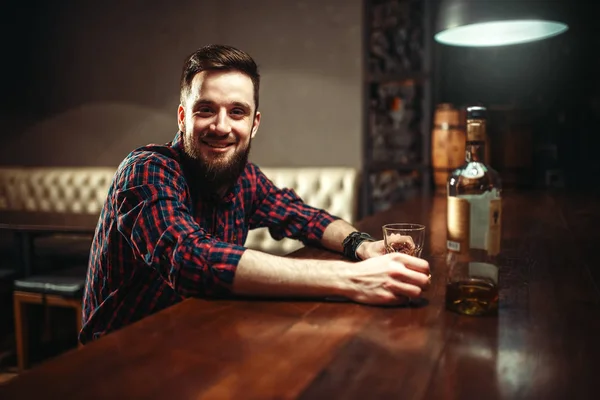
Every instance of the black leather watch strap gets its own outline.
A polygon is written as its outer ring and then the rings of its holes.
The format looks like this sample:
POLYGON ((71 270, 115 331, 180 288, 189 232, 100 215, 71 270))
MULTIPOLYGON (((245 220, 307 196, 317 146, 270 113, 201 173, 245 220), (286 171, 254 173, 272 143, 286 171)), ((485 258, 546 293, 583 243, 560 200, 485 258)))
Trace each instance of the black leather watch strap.
POLYGON ((360 261, 356 254, 356 251, 360 244, 365 241, 375 241, 375 239, 370 235, 366 233, 357 231, 349 234, 344 240, 342 244, 343 246, 343 253, 346 258, 356 261, 360 261))

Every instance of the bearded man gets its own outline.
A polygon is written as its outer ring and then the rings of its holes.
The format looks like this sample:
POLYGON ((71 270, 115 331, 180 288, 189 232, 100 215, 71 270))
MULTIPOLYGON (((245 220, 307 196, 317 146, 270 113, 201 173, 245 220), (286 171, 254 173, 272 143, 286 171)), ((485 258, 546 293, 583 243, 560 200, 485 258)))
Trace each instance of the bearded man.
POLYGON ((132 151, 119 166, 111 184, 92 243, 83 302, 83 327, 78 339, 84 344, 177 303, 188 297, 222 297, 240 295, 290 297, 317 297, 340 296, 363 304, 397 304, 420 295, 430 285, 428 261, 400 253, 384 254, 383 241, 376 241, 339 218, 304 203, 293 190, 278 188, 248 159, 251 143, 260 126, 259 97, 260 77, 256 63, 248 54, 231 46, 208 45, 191 54, 184 64, 180 87, 180 104, 177 111, 178 131, 172 141, 164 145, 148 145, 132 151), (285 258, 248 249, 243 246, 249 230, 267 226, 275 239, 288 237, 343 253, 349 260, 328 261, 285 258))

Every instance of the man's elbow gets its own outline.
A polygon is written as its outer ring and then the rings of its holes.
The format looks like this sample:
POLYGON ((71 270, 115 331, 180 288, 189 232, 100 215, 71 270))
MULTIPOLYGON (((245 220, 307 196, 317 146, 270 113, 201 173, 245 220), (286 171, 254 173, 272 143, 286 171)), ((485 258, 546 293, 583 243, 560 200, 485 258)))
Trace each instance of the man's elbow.
POLYGON ((221 281, 210 268, 195 268, 194 271, 179 270, 169 275, 169 284, 174 291, 179 295, 183 297, 209 297, 226 295, 230 293, 228 286, 221 281))

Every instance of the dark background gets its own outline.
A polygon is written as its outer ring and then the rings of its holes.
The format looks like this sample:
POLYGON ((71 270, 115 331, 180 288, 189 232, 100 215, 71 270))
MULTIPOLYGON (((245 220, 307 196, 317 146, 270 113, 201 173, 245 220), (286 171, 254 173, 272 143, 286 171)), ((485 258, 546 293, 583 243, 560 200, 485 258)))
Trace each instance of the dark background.
POLYGON ((532 186, 554 186, 577 190, 597 190, 600 185, 600 164, 598 160, 600 111, 600 26, 597 17, 600 11, 599 3, 590 1, 572 2, 551 0, 537 2, 548 8, 555 7, 569 23, 569 30, 561 35, 537 42, 491 48, 461 48, 435 44, 434 55, 438 78, 434 88, 435 102, 448 102, 463 106, 479 102, 492 107, 497 106, 519 110, 528 118, 533 132, 532 158, 533 162, 532 186), (546 179, 547 170, 555 179, 546 179))
MULTIPOLYGON (((507 106, 524 111, 532 124, 534 142, 532 148, 533 170, 531 186, 552 186, 595 191, 600 187, 600 163, 597 156, 600 143, 598 128, 600 117, 600 60, 599 5, 595 2, 572 3, 569 12, 570 29, 566 33, 544 41, 504 47, 471 49, 434 45, 434 103, 450 102, 459 106, 479 102, 489 105, 507 106), (546 175, 550 170, 559 177, 550 181, 546 175)), ((3 11, 0 15, 0 37, 3 55, 1 65, 0 107, 2 116, 17 114, 19 118, 39 120, 73 106, 60 96, 60 87, 54 87, 60 80, 47 80, 49 74, 64 73, 70 69, 63 57, 57 65, 52 52, 53 37, 68 38, 63 29, 65 18, 77 18, 84 8, 95 7, 93 2, 67 2, 67 6, 39 0, 24 2, 3 0, 3 11)), ((126 88, 119 96, 134 92, 132 85, 124 81, 114 87, 94 92, 95 100, 112 97, 120 85, 126 88)), ((19 130, 20 122, 12 120, 4 123, 0 138, 4 140, 19 130)), ((163 93, 156 93, 155 97, 147 96, 142 100, 150 107, 160 106, 163 93)), ((90 63, 118 64, 120 59, 99 58, 90 63)), ((147 7, 160 8, 159 2, 140 2, 140 13, 147 7)), ((115 24, 125 24, 127 19, 118 19, 118 6, 114 5, 115 24)), ((96 26, 95 34, 100 35, 111 26, 96 26)))

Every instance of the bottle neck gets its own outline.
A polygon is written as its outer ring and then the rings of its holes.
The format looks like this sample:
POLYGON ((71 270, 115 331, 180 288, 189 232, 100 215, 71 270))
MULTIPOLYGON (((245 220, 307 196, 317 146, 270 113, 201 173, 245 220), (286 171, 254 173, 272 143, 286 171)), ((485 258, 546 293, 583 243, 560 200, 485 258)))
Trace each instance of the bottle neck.
POLYGON ((465 158, 467 162, 485 162, 485 144, 487 135, 486 134, 486 119, 467 119, 466 146, 466 151, 465 158))
POLYGON ((484 163, 485 159, 485 141, 467 141, 465 150, 466 150, 465 154, 465 158, 466 162, 479 162, 484 163))

